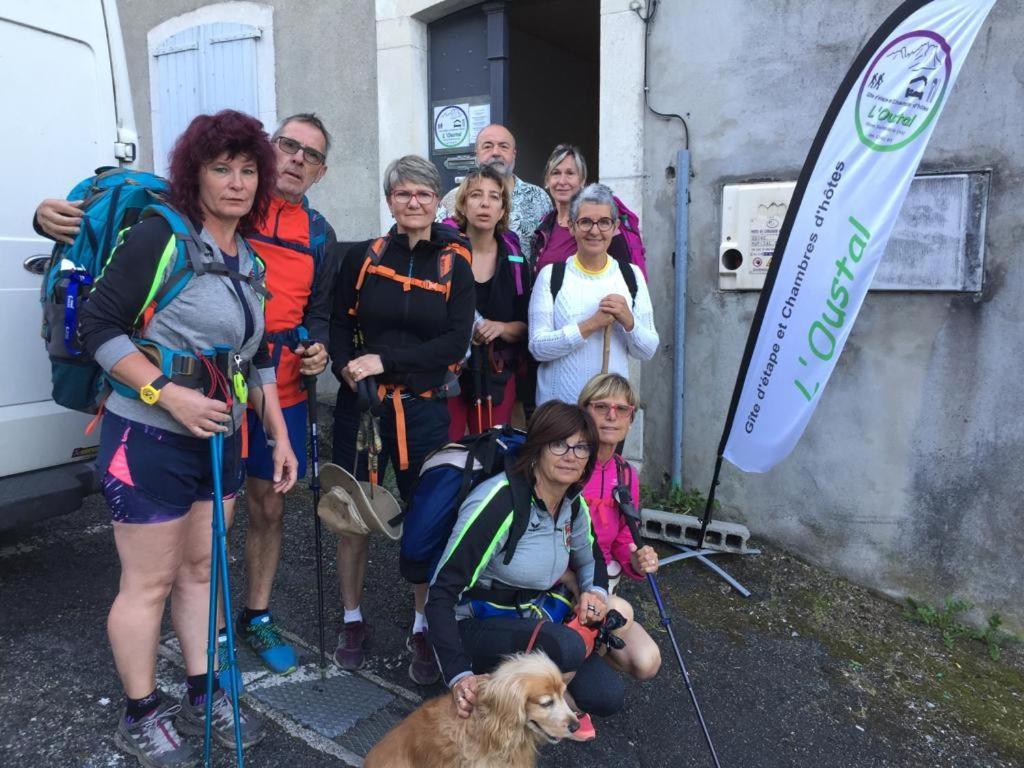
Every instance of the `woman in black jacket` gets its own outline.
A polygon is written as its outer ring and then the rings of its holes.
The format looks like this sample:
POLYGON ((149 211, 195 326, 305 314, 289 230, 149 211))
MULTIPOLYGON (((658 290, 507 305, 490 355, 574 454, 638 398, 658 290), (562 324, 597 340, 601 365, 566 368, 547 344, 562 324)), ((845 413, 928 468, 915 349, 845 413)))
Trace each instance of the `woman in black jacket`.
MULTIPOLYGON (((341 382, 335 414, 333 460, 345 469, 356 466, 356 438, 359 420, 357 389, 374 390, 381 398, 381 475, 389 461, 394 465, 400 493, 405 500, 427 454, 447 442, 449 418, 445 400, 455 379, 452 369, 465 357, 472 330, 475 307, 474 282, 468 246, 455 229, 434 222, 441 189, 440 175, 430 162, 412 154, 391 162, 384 175, 384 193, 396 223, 384 237, 351 247, 344 261, 336 283, 330 338, 332 369, 341 382)), ((344 669, 357 669, 364 663, 367 631, 360 607, 368 550, 366 537, 339 536, 338 569, 345 614, 335 658, 344 669)), ((408 673, 415 682, 428 685, 440 676, 427 640, 423 611, 428 574, 405 576, 415 583, 416 614, 408 645, 414 656, 408 673)), ((356 475, 364 480, 368 476, 365 458, 360 456, 356 475)))
POLYGON ((475 282, 476 311, 470 355, 460 377, 460 394, 448 399, 450 418, 449 439, 458 441, 468 433, 475 434, 496 425, 509 423, 516 393, 516 375, 520 365, 525 359, 530 270, 523 257, 518 237, 509 230, 510 195, 501 175, 490 166, 483 166, 465 176, 457 190, 454 218, 444 220, 467 235, 473 251, 472 269, 475 282))

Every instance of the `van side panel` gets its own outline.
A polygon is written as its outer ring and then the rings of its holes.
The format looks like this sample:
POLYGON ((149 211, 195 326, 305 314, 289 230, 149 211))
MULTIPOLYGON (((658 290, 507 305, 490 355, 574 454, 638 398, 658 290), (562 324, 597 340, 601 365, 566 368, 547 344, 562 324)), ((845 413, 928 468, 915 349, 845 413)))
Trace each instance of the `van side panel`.
POLYGON ((57 407, 50 399, 49 364, 39 335, 41 314, 38 301, 41 277, 25 270, 22 265, 27 256, 49 252, 52 244, 36 235, 31 224, 37 202, 48 197, 63 197, 74 184, 100 166, 117 164, 114 154, 117 126, 110 58, 101 0, 48 0, 44 3, 3 3, 0 10, 0 96, 6 118, 0 122, 0 145, 5 148, 3 204, 0 208, 0 328, 4 328, 5 348, 0 374, 0 477, 92 456, 96 438, 83 435, 88 417, 57 407))

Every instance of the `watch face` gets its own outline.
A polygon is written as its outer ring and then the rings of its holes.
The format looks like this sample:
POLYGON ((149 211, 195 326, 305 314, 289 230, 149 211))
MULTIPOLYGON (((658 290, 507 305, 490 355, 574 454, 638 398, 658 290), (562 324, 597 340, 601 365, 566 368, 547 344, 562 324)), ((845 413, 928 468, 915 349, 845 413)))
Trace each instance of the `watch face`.
POLYGON ((153 405, 159 400, 160 392, 150 385, 145 385, 140 390, 140 399, 148 405, 153 405))

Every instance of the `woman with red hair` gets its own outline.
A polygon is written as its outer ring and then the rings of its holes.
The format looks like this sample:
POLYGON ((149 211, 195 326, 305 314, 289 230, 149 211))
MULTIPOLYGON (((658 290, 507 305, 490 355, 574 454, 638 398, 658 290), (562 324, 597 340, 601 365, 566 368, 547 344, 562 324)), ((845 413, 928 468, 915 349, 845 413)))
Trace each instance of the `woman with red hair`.
MULTIPOLYGON (((188 238, 188 269, 173 270, 179 240, 166 217, 148 216, 125 234, 83 307, 80 331, 85 348, 105 370, 112 385, 103 420, 97 466, 113 521, 114 537, 121 565, 120 587, 108 617, 108 635, 127 701, 114 741, 146 766, 193 766, 198 756, 178 732, 203 734, 213 488, 209 439, 215 433, 225 434, 221 482, 228 525, 243 476, 241 427, 248 400, 262 415, 267 434, 274 439, 275 489, 284 492, 294 485, 297 465, 279 405, 273 367, 264 337, 262 266, 242 236, 266 213, 276 178, 274 152, 258 119, 227 110, 195 118, 178 140, 171 155, 171 205, 193 226, 188 238), (179 706, 163 700, 155 685, 156 652, 166 597, 172 596, 172 620, 186 666, 187 690, 179 706), (220 345, 230 347, 232 386, 206 368, 197 353, 220 345), (151 312, 162 287, 184 281, 184 285, 167 304, 151 312)), ((216 739, 234 745, 234 716, 228 699, 215 683, 211 724, 216 739)), ((239 718, 244 746, 255 743, 264 735, 261 723, 243 711, 239 718)))

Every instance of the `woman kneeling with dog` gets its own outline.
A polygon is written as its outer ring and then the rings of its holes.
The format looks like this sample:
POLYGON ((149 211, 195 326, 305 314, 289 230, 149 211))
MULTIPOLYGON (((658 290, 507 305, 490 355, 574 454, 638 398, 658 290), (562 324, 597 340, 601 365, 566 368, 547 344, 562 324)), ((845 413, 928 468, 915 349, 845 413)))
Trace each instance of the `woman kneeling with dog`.
MULTIPOLYGON (((474 706, 479 675, 490 671, 507 655, 536 648, 545 652, 564 673, 574 673, 567 690, 575 710, 601 716, 613 715, 623 707, 624 687, 619 675, 593 650, 593 632, 586 629, 602 625, 607 609, 607 576, 601 551, 592 534, 591 518, 580 491, 594 464, 599 439, 591 416, 576 406, 552 400, 536 410, 514 466, 477 486, 465 501, 430 586, 426 610, 433 646, 460 716, 468 717, 474 706), (553 588, 569 566, 577 575, 581 592, 574 609, 583 633, 562 622, 572 610, 570 600, 553 588)), ((584 716, 580 732, 594 732, 584 716)))

